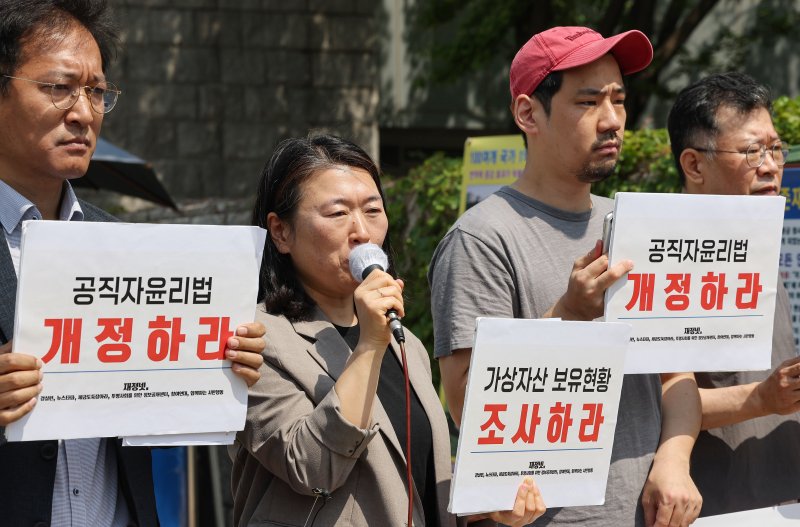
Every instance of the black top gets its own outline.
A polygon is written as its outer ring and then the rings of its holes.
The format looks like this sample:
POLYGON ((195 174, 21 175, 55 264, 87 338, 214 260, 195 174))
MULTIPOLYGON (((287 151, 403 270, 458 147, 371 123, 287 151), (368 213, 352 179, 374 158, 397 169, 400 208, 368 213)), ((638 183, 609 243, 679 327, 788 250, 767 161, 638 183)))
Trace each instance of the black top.
MULTIPOLYGON (((438 505, 436 497, 436 484, 434 472, 432 433, 428 418, 416 394, 412 387, 411 402, 411 452, 411 470, 416 489, 422 499, 426 527, 438 527, 438 505)), ((405 451, 406 435, 405 381, 401 362, 390 347, 383 357, 377 391, 377 396, 386 412, 403 449, 405 451)), ((359 326, 343 327, 334 325, 352 351, 358 343, 360 333, 359 326)))

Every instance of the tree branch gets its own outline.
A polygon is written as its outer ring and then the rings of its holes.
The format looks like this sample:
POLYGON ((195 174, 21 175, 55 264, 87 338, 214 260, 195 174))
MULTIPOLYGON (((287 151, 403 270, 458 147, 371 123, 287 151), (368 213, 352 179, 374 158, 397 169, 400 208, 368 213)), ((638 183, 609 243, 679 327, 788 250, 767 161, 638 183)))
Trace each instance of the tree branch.
POLYGON ((670 34, 674 31, 686 6, 686 0, 672 0, 668 6, 661 20, 661 26, 656 36, 656 40, 654 40, 655 46, 659 46, 661 42, 665 41, 670 34))
MULTIPOLYGON (((717 4, 719 0, 700 0, 684 18, 677 28, 668 35, 663 41, 659 42, 654 55, 654 62, 657 66, 651 70, 656 77, 664 65, 671 61, 686 41, 710 10, 717 4)), ((654 77, 652 74, 647 77, 654 77)))

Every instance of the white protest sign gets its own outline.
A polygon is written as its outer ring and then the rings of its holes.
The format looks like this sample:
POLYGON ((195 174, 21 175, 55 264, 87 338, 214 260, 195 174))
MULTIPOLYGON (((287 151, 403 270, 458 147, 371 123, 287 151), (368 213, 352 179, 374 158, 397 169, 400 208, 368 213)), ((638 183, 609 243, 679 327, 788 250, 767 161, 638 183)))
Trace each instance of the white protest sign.
POLYGON ((633 326, 625 373, 651 373, 693 371, 728 371, 761 370, 770 368, 771 345, 784 205, 784 198, 777 196, 741 196, 617 193, 609 255, 611 266, 624 258, 634 261, 634 269, 606 291, 605 320, 629 323, 633 326))
POLYGON ((247 391, 244 381, 234 376, 224 355, 227 339, 239 324, 254 320, 257 284, 265 233, 256 227, 236 227, 33 221, 24 223, 15 323, 14 350, 39 357, 44 363, 43 390, 32 413, 6 428, 8 441, 220 432, 242 429, 246 411, 247 391))
POLYGON ((451 513, 468 514, 511 509, 520 483, 527 474, 534 478, 548 507, 599 505, 604 501, 622 383, 624 358, 631 328, 625 324, 539 320, 478 318, 471 360, 449 507, 451 513))
POLYGON ((751 527, 755 526, 764 527, 768 527, 797 526, 800 522, 800 504, 791 504, 747 511, 699 518, 692 525, 696 527, 751 527))

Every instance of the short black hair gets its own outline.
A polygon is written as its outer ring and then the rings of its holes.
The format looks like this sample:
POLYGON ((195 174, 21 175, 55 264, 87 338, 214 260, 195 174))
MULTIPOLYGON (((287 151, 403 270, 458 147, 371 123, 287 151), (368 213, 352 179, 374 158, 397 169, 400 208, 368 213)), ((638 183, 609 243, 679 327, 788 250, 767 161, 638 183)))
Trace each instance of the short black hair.
MULTIPOLYGON (((252 218, 252 224, 267 229, 267 215, 273 212, 284 221, 292 221, 302 196, 302 184, 315 174, 330 168, 341 166, 361 169, 369 173, 376 185, 382 199, 386 203, 385 195, 380 182, 380 170, 367 153, 354 143, 333 135, 318 135, 305 138, 293 138, 285 140, 278 145, 262 171, 252 218)), ((280 253, 269 235, 267 234, 259 278, 258 302, 264 302, 267 312, 286 316, 291 321, 308 320, 316 304, 307 294, 299 280, 289 255, 280 253)), ((394 276, 392 251, 388 231, 382 247, 389 257, 389 273, 394 276)))
POLYGON ((772 110, 772 102, 769 88, 759 83, 747 74, 736 72, 727 72, 708 76, 683 89, 678 95, 668 117, 668 129, 674 161, 680 178, 681 184, 685 184, 685 175, 680 164, 680 155, 687 148, 716 148, 715 141, 720 131, 716 117, 720 108, 724 107, 733 109, 742 115, 746 115, 758 109, 772 110))
MULTIPOLYGON (((84 27, 94 38, 100 50, 103 71, 107 70, 116 55, 119 37, 106 0, 1 0, 0 5, 0 74, 14 75, 22 60, 21 51, 24 44, 33 39, 46 39, 59 36, 72 24, 77 23, 84 27)), ((0 94, 7 94, 9 79, 0 76, 0 94)))
POLYGON ((551 110, 551 102, 553 97, 561 88, 563 81, 563 71, 554 71, 547 75, 539 84, 531 95, 531 96, 536 98, 542 105, 546 115, 549 117, 551 110))
MULTIPOLYGON (((563 71, 554 71, 547 75, 539 84, 530 96, 535 98, 541 103, 547 117, 549 118, 551 111, 551 102, 553 97, 561 88, 563 81, 563 71)), ((523 131, 522 135, 524 147, 527 149, 527 136, 523 131)))

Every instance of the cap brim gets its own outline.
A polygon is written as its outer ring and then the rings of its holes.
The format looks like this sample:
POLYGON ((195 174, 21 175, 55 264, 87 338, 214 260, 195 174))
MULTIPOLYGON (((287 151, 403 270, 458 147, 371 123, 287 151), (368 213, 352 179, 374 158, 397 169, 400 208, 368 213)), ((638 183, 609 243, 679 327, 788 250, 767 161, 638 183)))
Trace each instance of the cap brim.
POLYGON ((571 53, 555 66, 552 71, 560 71, 586 65, 609 53, 613 54, 623 75, 631 74, 642 70, 649 65, 653 57, 653 48, 648 38, 641 32, 637 30, 631 30, 605 39, 592 42, 571 53))

